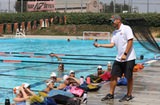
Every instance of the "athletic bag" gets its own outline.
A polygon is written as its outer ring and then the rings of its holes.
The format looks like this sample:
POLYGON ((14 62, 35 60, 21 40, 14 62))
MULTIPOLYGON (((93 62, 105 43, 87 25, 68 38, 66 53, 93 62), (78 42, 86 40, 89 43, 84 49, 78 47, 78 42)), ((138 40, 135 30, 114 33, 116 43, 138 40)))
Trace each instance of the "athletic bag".
POLYGON ((101 86, 92 84, 89 84, 87 85, 88 91, 95 91, 99 90, 101 86))
POLYGON ((84 92, 84 90, 75 86, 72 86, 70 90, 70 92, 76 96, 81 97, 84 92))

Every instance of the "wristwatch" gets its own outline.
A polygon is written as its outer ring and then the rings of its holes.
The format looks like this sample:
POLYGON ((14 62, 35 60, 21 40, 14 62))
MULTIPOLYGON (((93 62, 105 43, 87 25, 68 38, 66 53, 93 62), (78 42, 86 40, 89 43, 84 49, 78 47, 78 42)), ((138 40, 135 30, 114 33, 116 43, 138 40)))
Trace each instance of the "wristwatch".
POLYGON ((127 56, 127 53, 126 52, 123 54, 127 56))

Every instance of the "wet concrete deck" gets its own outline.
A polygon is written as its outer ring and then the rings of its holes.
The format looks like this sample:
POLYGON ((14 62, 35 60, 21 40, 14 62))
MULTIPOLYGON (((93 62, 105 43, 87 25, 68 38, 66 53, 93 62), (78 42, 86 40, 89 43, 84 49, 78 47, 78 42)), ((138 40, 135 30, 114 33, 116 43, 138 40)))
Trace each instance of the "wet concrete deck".
POLYGON ((119 102, 119 99, 125 95, 126 91, 126 87, 124 86, 117 86, 115 92, 115 99, 113 100, 107 101, 103 101, 102 103, 101 98, 104 97, 109 91, 109 83, 104 83, 100 90, 96 92, 92 92, 88 93, 88 101, 87 105, 159 105, 160 103, 160 61, 156 61, 158 62, 152 64, 149 66, 144 68, 143 71, 139 72, 135 72, 134 75, 134 80, 133 93, 133 97, 134 97, 131 101, 127 102, 119 102))

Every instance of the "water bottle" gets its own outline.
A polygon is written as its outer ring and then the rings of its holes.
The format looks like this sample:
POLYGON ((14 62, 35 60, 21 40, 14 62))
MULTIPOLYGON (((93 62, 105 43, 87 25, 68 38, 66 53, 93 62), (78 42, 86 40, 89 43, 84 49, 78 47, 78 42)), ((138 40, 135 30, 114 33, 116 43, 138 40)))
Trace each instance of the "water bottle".
POLYGON ((5 105, 10 105, 10 101, 8 97, 5 99, 5 105))
POLYGON ((87 92, 84 92, 82 99, 82 102, 85 104, 87 104, 87 96, 88 98, 87 92))
POLYGON ((84 77, 82 75, 80 78, 80 84, 81 86, 84 82, 84 77))
POLYGON ((90 85, 91 81, 90 76, 89 78, 88 76, 86 81, 88 85, 89 83, 90 85))

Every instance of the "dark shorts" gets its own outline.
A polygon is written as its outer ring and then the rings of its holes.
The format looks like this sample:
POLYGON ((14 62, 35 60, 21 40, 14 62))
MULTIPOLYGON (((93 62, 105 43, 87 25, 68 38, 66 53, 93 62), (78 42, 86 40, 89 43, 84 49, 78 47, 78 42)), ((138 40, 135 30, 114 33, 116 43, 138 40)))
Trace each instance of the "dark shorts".
POLYGON ((112 68, 111 75, 114 76, 121 77, 124 72, 125 77, 128 79, 132 77, 133 75, 133 69, 135 65, 135 60, 131 60, 131 61, 122 62, 114 61, 112 68))

